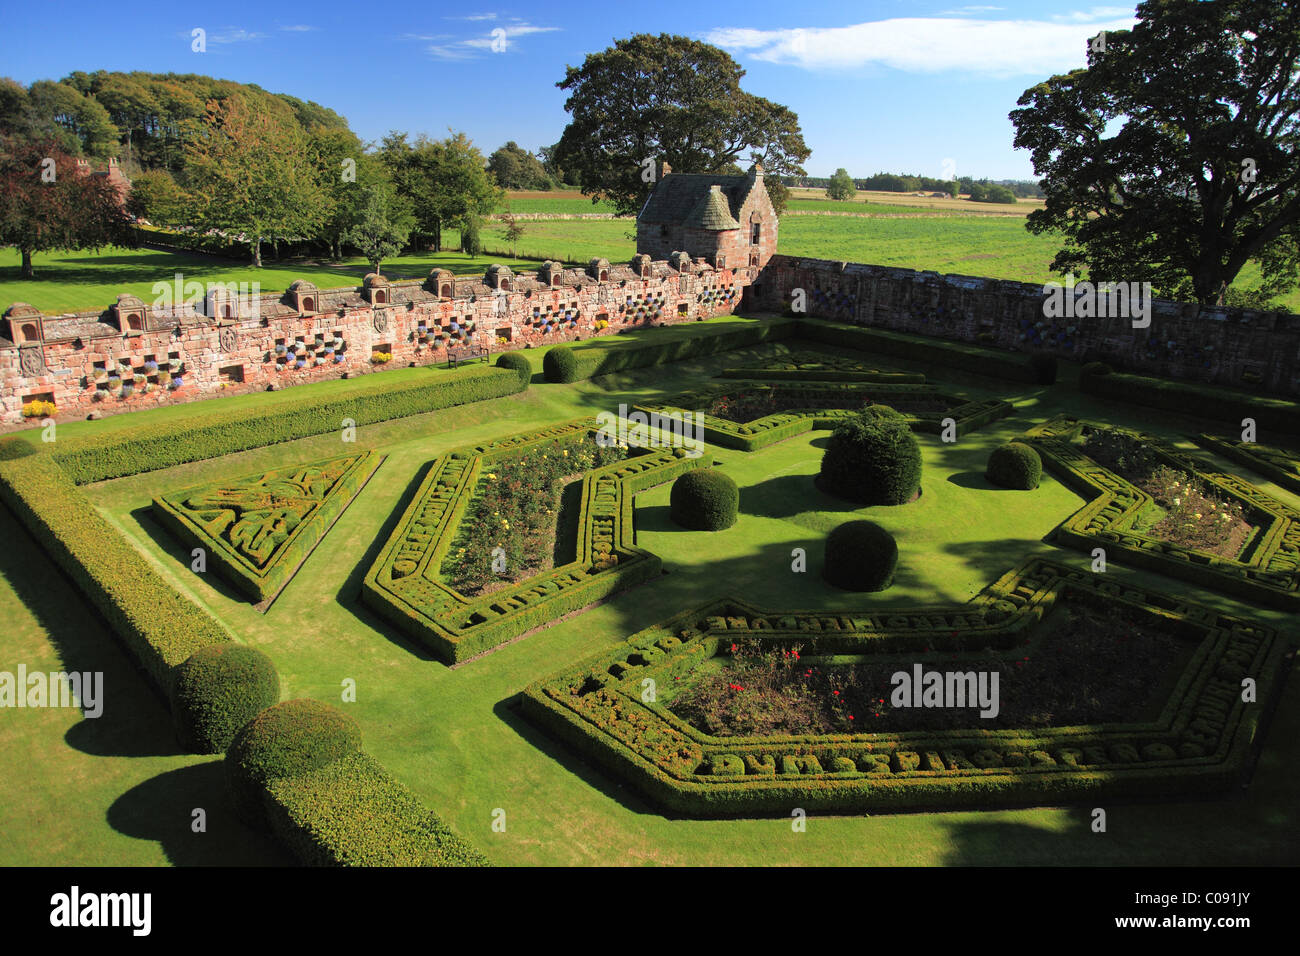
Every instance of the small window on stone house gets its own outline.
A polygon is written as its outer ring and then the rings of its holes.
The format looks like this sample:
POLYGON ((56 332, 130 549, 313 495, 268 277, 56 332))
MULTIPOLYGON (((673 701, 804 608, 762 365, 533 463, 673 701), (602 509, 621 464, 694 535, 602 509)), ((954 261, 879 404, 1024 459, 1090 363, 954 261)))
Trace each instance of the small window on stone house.
POLYGON ((751 243, 756 245, 760 243, 762 226, 760 222, 754 222, 751 227, 751 243))

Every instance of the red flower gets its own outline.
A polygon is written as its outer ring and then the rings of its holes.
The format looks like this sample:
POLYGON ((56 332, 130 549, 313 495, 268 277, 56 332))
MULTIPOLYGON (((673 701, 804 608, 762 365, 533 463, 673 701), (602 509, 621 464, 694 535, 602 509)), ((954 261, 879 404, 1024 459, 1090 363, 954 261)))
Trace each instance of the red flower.
POLYGON ((854 719, 853 715, 848 715, 848 718, 850 721, 854 719))
POLYGON ((837 696, 841 693, 837 690, 832 693, 837 696))

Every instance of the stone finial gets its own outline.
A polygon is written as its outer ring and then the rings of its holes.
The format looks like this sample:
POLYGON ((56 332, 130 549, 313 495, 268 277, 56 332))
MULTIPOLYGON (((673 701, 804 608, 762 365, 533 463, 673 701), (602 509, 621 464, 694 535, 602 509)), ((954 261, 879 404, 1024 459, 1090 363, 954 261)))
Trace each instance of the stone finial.
POLYGON ((117 322, 120 332, 143 331, 145 327, 145 303, 137 296, 128 293, 118 294, 116 301, 110 310, 117 322))
POLYGON ((651 273, 651 257, 647 254, 637 254, 630 260, 630 266, 637 275, 643 278, 648 278, 651 273))
POLYGON ((291 284, 288 291, 293 301, 294 307, 300 314, 314 313, 319 311, 319 291, 316 285, 308 280, 298 279, 291 284))
POLYGON ((608 280, 611 267, 609 261, 604 258, 597 257, 590 260, 587 271, 590 277, 598 281, 606 281, 608 280))
POLYGON ((507 291, 513 291, 515 275, 509 267, 501 264, 491 264, 485 272, 485 283, 494 290, 507 291))

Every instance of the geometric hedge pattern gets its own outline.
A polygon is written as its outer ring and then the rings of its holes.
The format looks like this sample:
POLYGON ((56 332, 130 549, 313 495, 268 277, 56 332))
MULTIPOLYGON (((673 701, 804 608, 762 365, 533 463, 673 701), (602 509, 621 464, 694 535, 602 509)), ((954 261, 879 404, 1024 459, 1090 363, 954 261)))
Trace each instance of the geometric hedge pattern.
POLYGON ((188 545, 204 548, 217 573, 265 610, 384 459, 368 450, 356 454, 278 468, 256 474, 185 489, 153 499, 152 510, 158 522, 188 545))
POLYGON ((582 480, 577 559, 484 595, 469 597, 441 581, 441 564, 456 537, 458 525, 470 504, 481 475, 491 471, 495 462, 531 447, 584 435, 594 440, 600 431, 592 419, 582 419, 451 452, 431 462, 428 472, 380 554, 366 574, 362 589, 362 602, 404 632, 422 642, 445 662, 463 661, 544 624, 660 574, 661 559, 633 544, 633 499, 638 492, 673 479, 691 468, 708 467, 713 459, 706 454, 691 459, 682 448, 653 449, 589 471, 582 480))
POLYGON ((1099 426, 1060 415, 1029 430, 1023 439, 1039 451, 1045 467, 1089 502, 1054 530, 1052 541, 1089 551, 1101 546, 1108 560, 1166 574, 1201 586, 1282 609, 1300 609, 1300 514, 1237 476, 1209 470, 1209 466, 1148 435, 1138 435, 1160 463, 1193 474, 1223 497, 1240 504, 1260 531, 1236 561, 1164 542, 1134 529, 1134 523, 1151 498, 1140 489, 1088 457, 1072 440, 1099 426))
POLYGON ((1296 494, 1300 494, 1300 453, 1293 451, 1256 443, 1218 437, 1207 434, 1199 434, 1196 438, 1197 443, 1255 471, 1296 494))
MULTIPOLYGON (((831 430, 842 420, 852 417, 868 402, 893 406, 915 431, 937 433, 943 431, 943 420, 951 418, 955 423, 955 435, 962 435, 1012 413, 1014 406, 1000 400, 969 400, 944 394, 936 386, 921 384, 835 383, 803 382, 793 385, 782 383, 776 385, 781 391, 809 401, 809 408, 790 408, 742 424, 703 413, 704 439, 712 444, 747 451, 753 451, 811 430, 831 430), (909 412, 908 408, 918 404, 941 405, 943 409, 909 412), (842 407, 831 407, 842 398, 842 407)), ((750 394, 769 385, 738 383, 728 386, 716 387, 680 394, 664 401, 636 404, 636 411, 664 415, 709 408, 717 398, 742 392, 750 394)))
POLYGON ((1260 723, 1274 697, 1288 643, 1273 630, 1170 595, 1113 584, 1090 572, 1034 558, 1003 577, 966 605, 851 614, 765 610, 727 599, 687 611, 633 636, 618 648, 528 687, 522 699, 524 714, 666 809, 693 816, 788 814, 794 809, 853 812, 1052 802, 1108 796, 1179 795, 1225 789, 1240 779, 1252 761, 1260 723), (1100 602, 1118 603, 1196 646, 1157 718, 1147 722, 1007 730, 970 729, 935 732, 833 734, 802 737, 713 737, 685 722, 644 694, 649 680, 666 687, 738 639, 785 647, 801 643, 805 655, 1010 650, 1027 639, 1034 643, 1036 626, 1055 605, 1100 602), (1242 701, 1242 680, 1257 680, 1258 703, 1242 701))

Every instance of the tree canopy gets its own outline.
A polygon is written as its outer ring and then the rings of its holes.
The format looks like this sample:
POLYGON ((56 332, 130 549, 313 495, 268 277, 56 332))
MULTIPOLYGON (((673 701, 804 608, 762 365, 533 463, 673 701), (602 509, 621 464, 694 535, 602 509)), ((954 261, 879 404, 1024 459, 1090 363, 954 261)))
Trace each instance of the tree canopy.
POLYGON ((796 114, 788 108, 740 90, 744 70, 723 49, 682 36, 641 34, 615 42, 613 47, 587 56, 580 67, 569 67, 557 86, 571 93, 564 106, 572 118, 550 157, 555 165, 578 176, 584 196, 611 201, 621 214, 636 213, 654 186, 649 176, 666 160, 678 172, 721 173, 748 158, 763 163, 768 189, 780 213, 788 191, 778 177, 805 174, 802 164, 811 152, 804 142, 796 114))
POLYGON ((845 168, 838 168, 832 176, 826 189, 826 196, 833 200, 850 200, 855 196, 856 192, 853 180, 845 168))
POLYGON ((554 188, 554 182, 538 157, 518 146, 516 142, 509 141, 490 155, 487 161, 487 169, 495 176, 497 184, 506 189, 521 190, 550 190, 554 188))
POLYGON ((1059 272, 1087 272, 1094 281, 1150 281, 1160 294, 1204 303, 1259 304, 1296 286, 1300 249, 1300 6, 1287 0, 1147 0, 1138 6, 1135 28, 1097 36, 1089 45, 1087 68, 1052 77, 1024 92, 1010 117, 1016 128, 1015 146, 1029 149, 1046 196, 1045 207, 1029 215, 1026 227, 1036 233, 1057 229, 1066 242, 1052 263, 1059 272), (1252 259, 1261 265, 1262 285, 1246 294, 1229 288, 1252 259))

